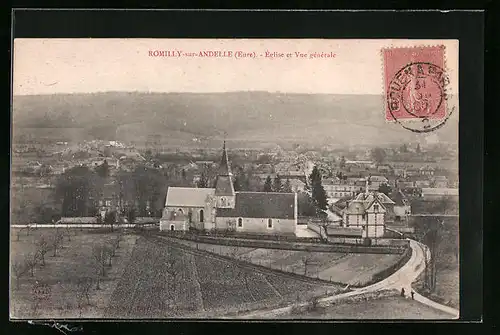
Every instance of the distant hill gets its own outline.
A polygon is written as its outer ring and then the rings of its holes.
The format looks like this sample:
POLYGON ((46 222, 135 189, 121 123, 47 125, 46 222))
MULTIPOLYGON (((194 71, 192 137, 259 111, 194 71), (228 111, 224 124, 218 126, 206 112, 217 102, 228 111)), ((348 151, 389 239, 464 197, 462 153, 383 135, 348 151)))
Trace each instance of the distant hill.
MULTIPOLYGON (((41 95, 35 96, 14 96, 13 103, 14 135, 29 133, 35 138, 56 137, 67 140, 97 139, 131 141, 141 141, 158 134, 163 143, 175 146, 220 146, 220 140, 226 131, 228 140, 245 145, 277 144, 288 142, 313 144, 362 145, 378 145, 421 141, 423 136, 408 131, 395 124, 387 124, 383 118, 383 102, 381 96, 369 95, 284 94, 261 92, 202 93, 158 93, 109 92, 105 93, 41 95)), ((441 141, 457 142, 458 120, 449 120, 447 125, 435 132, 441 141)))

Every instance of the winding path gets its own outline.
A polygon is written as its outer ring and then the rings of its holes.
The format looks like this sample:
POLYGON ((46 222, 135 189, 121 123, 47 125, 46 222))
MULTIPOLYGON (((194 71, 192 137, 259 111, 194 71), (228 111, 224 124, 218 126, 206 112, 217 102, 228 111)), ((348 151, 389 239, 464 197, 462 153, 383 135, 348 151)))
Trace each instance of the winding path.
MULTIPOLYGON (((323 304, 327 304, 334 301, 366 293, 392 289, 400 291, 403 287, 408 294, 412 290, 411 285, 425 268, 425 263, 424 250, 427 250, 425 246, 413 240, 410 240, 410 245, 412 249, 412 255, 408 262, 392 275, 383 280, 372 285, 356 289, 352 291, 319 299, 319 303, 323 304)), ((288 306, 271 310, 261 310, 242 315, 236 317, 245 319, 252 318, 270 318, 290 312, 294 305, 288 306)), ((414 299, 433 308, 449 313, 451 317, 458 318, 459 311, 450 307, 437 303, 415 292, 414 299)), ((308 303, 302 303, 301 306, 304 306, 308 303)))

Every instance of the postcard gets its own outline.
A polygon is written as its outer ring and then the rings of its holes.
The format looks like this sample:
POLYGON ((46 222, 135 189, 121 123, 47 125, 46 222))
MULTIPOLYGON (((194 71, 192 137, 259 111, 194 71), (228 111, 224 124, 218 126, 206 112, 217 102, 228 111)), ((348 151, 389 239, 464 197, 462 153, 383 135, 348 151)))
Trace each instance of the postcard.
POLYGON ((15 39, 13 56, 10 254, 10 316, 12 320, 63 319, 213 319, 284 320, 455 319, 459 317, 458 108, 458 40, 352 39, 15 39))

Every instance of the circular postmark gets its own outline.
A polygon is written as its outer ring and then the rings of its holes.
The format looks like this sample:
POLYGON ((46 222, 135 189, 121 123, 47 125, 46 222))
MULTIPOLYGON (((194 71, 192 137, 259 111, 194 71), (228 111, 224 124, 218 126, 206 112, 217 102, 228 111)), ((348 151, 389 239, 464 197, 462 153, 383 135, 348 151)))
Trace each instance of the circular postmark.
POLYGON ((446 93, 446 88, 449 83, 449 79, 444 70, 440 67, 434 64, 426 62, 416 62, 407 64, 394 75, 389 84, 387 90, 387 108, 393 120, 400 124, 403 128, 415 132, 421 133, 433 131, 443 126, 451 115, 453 109, 448 110, 446 105, 448 97, 446 93))

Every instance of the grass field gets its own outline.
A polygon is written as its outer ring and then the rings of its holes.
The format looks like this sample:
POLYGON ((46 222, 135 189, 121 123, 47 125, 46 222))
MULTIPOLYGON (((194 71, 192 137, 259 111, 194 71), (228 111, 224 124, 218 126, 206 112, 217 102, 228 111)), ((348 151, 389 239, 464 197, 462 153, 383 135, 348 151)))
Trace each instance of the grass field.
MULTIPOLYGON (((112 261, 112 266, 107 268, 107 276, 100 279, 99 290, 96 289, 96 269, 92 255, 92 249, 95 244, 101 243, 115 237, 117 233, 99 233, 72 229, 63 239, 62 248, 58 249, 55 257, 52 249, 44 256, 45 266, 40 260, 35 267, 33 277, 29 270, 25 270, 23 275, 17 281, 11 269, 11 280, 10 315, 14 318, 50 318, 101 317, 110 296, 127 263, 134 245, 136 237, 131 235, 124 235, 112 261), (93 278, 92 285, 89 290, 89 303, 79 303, 79 280, 88 277, 93 278), (50 287, 51 291, 49 297, 41 301, 37 300, 32 291, 36 281, 50 287)), ((55 229, 38 229, 29 231, 23 230, 18 238, 17 229, 12 229, 11 236, 11 265, 17 264, 24 265, 25 256, 33 253, 37 250, 36 242, 40 240, 42 236, 50 243, 55 234, 55 229)))
POLYGON ((373 276, 381 271, 386 269, 396 263, 401 257, 401 255, 386 254, 355 254, 297 251, 272 249, 237 247, 198 243, 191 241, 176 239, 176 241, 192 247, 222 255, 229 256, 256 264, 280 270, 322 279, 345 284, 356 285, 362 286, 370 282, 373 276))
POLYGON ((413 319, 417 320, 426 319, 451 319, 452 317, 446 313, 410 299, 401 297, 396 294, 393 296, 387 296, 379 298, 357 299, 353 301, 346 300, 330 306, 324 307, 319 307, 298 313, 292 313, 288 315, 284 315, 277 317, 280 319, 356 319, 362 320, 379 319, 389 320, 398 319, 413 319))
POLYGON ((122 318, 215 317, 243 311, 294 302, 298 295, 301 300, 316 296, 335 293, 342 289, 330 286, 316 285, 277 276, 271 273, 262 273, 241 267, 237 263, 216 258, 191 253, 171 245, 167 242, 140 238, 137 243, 128 266, 114 293, 106 310, 105 317, 112 318, 122 318))

